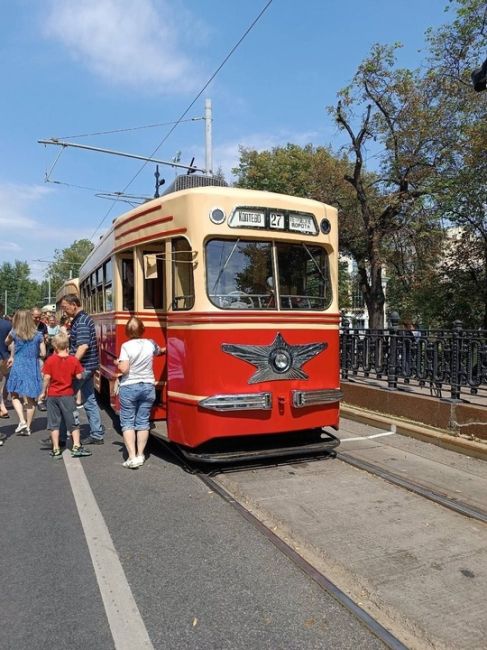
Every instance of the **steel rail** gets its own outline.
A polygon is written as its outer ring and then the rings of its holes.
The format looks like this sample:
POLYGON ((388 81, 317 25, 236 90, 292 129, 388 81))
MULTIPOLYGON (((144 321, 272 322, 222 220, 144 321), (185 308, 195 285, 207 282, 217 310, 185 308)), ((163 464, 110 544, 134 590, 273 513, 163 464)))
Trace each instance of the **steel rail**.
POLYGON ((341 452, 336 452, 336 458, 346 463, 383 479, 390 483, 408 490, 455 512, 462 515, 482 522, 487 524, 487 512, 458 500, 452 498, 447 495, 432 490, 420 484, 400 476, 369 462, 357 459, 347 453, 341 452))
POLYGON ((349 597, 322 573, 306 560, 294 549, 270 529, 253 514, 212 477, 201 472, 190 464, 183 454, 171 445, 161 439, 157 439, 157 443, 161 444, 183 467, 188 472, 198 477, 206 486, 217 494, 267 539, 305 574, 359 620, 370 632, 392 650, 409 650, 406 646, 390 632, 349 597))

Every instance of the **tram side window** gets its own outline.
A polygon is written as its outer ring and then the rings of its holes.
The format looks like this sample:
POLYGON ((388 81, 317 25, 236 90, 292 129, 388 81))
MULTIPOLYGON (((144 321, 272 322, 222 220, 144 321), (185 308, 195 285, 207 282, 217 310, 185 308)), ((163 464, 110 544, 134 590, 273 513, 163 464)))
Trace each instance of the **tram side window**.
POLYGON ((111 260, 108 260, 104 265, 104 295, 105 311, 113 311, 113 301, 112 278, 112 271, 111 260))
MULTIPOLYGON (((157 278, 144 279, 144 308, 149 309, 163 309, 164 305, 164 260, 160 257, 156 257, 155 264, 157 272, 157 278)), ((154 256, 157 254, 152 251, 144 251, 143 256, 150 255, 154 256)))
POLYGON ((100 313, 104 311, 103 296, 103 266, 96 270, 96 313, 100 313))
POLYGON ((194 304, 193 258, 191 248, 187 240, 183 238, 178 238, 172 241, 173 299, 172 304, 174 310, 188 310, 192 308, 194 304))
POLYGON ((122 309, 126 311, 134 311, 135 302, 134 291, 135 293, 134 272, 134 263, 133 259, 122 259, 122 292, 123 296, 122 309))
POLYGON ((80 289, 80 298, 82 303, 83 309, 89 313, 90 313, 89 296, 89 290, 88 281, 86 281, 81 284, 80 289))
POLYGON ((96 273, 92 273, 90 277, 90 305, 92 313, 96 313, 97 311, 96 294, 96 273))

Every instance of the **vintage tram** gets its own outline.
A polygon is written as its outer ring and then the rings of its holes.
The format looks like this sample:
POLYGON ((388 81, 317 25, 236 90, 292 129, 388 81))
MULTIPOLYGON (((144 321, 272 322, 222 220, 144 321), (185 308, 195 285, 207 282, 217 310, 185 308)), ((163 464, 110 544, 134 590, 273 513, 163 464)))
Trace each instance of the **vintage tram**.
POLYGON ((281 455, 288 453, 332 449, 339 441, 330 433, 323 433, 323 427, 337 428, 339 420, 339 318, 337 298, 338 237, 336 209, 320 202, 273 193, 226 187, 210 176, 180 176, 165 194, 118 217, 80 268, 79 287, 83 305, 96 322, 101 364, 94 383, 117 410, 117 398, 113 390, 117 370, 115 362, 124 339, 124 326, 130 314, 139 316, 147 327, 145 335, 168 349, 166 356, 154 360, 157 383, 153 434, 178 445, 187 456, 205 461, 231 460, 240 457, 281 455))

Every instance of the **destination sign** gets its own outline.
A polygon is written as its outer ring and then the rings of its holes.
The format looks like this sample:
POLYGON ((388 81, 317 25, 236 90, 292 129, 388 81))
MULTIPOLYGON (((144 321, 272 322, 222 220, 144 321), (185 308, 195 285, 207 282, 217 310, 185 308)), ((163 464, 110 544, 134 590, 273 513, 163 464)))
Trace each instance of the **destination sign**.
POLYGON ((317 229, 316 224, 312 216, 305 215, 289 214, 289 230, 300 232, 306 234, 317 234, 317 229))
POLYGON ((285 231, 299 233, 309 235, 318 235, 318 227, 314 215, 310 213, 298 212, 268 208, 245 206, 238 206, 233 212, 228 221, 228 225, 233 228, 252 228, 285 231))
POLYGON ((252 211, 248 210, 236 210, 231 219, 230 225, 234 227, 242 226, 247 227, 261 228, 265 228, 266 225, 265 220, 265 212, 252 211))

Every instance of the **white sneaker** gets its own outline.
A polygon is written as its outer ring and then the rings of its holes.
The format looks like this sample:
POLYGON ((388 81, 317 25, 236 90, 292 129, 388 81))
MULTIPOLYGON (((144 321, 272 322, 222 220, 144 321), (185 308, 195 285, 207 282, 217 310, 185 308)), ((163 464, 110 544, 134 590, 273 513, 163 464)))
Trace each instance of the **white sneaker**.
POLYGON ((31 431, 30 428, 26 427, 26 428, 19 432, 18 435, 21 436, 29 436, 31 435, 31 431))
POLYGON ((128 459, 122 463, 122 466, 126 468, 129 468, 134 469, 138 467, 138 465, 134 465, 136 458, 132 458, 134 459, 128 459))
POLYGON ((145 461, 145 456, 142 454, 137 456, 133 459, 132 467, 139 467, 143 465, 145 461))
POLYGON ((24 430, 28 430, 27 424, 24 421, 23 423, 19 423, 19 424, 15 430, 15 433, 18 434, 24 431, 24 430))

